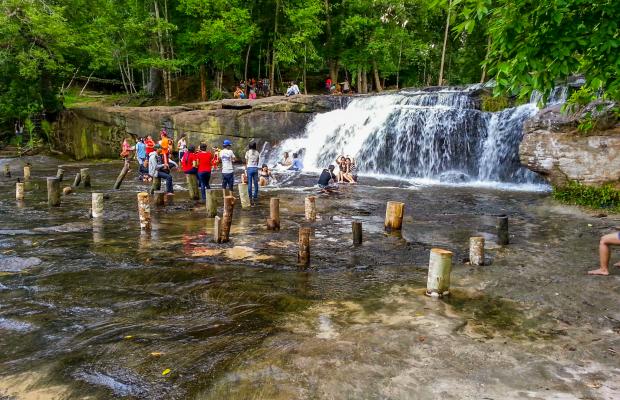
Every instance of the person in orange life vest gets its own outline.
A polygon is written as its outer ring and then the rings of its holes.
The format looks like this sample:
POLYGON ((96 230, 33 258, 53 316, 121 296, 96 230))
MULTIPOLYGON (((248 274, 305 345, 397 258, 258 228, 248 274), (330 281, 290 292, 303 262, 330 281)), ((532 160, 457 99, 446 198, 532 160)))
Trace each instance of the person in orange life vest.
POLYGON ((159 143, 162 149, 162 153, 164 162, 164 164, 168 165, 168 161, 170 152, 170 141, 167 136, 167 134, 164 129, 163 131, 162 129, 161 135, 161 139, 159 143))

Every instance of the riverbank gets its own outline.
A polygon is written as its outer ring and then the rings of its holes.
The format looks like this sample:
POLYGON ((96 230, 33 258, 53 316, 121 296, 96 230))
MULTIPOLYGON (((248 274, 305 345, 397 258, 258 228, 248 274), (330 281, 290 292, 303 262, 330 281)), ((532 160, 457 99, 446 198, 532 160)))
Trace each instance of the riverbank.
MULTIPOLYGON (((82 189, 64 198, 60 209, 47 209, 43 177, 55 174, 57 160, 44 158, 32 160, 35 167, 24 205, 15 205, 12 180, 1 179, 0 212, 3 217, 0 260, 23 266, 0 274, 1 394, 21 398, 33 394, 103 398, 127 396, 137 398, 411 398, 570 398, 610 399, 620 394, 618 362, 620 319, 616 305, 620 299, 620 275, 616 269, 606 278, 584 275, 596 264, 598 237, 620 223, 618 216, 600 218, 553 202, 547 194, 445 186, 419 186, 369 178, 360 185, 343 187, 337 195, 317 198, 318 218, 312 240, 311 269, 302 272, 296 268, 297 228, 303 220, 303 198, 311 193, 315 177, 301 175, 282 186, 262 191, 258 208, 235 209, 231 244, 211 243, 212 220, 206 218, 204 208, 190 203, 180 185, 172 208, 154 209, 154 229, 150 238, 139 235, 135 195, 142 185, 129 179, 121 192, 110 191, 120 162, 89 164, 95 190, 108 193, 106 221, 95 229, 88 215, 90 192, 82 189), (441 247, 454 251, 453 295, 444 301, 433 301, 423 295, 430 247, 441 247), (383 218, 387 199, 406 202, 403 236, 384 235, 383 218), (489 265, 475 268, 465 264, 469 236, 481 234, 486 238, 489 265), (282 231, 268 232, 263 225, 268 213, 268 198, 277 195, 281 203, 282 231), (511 245, 504 247, 495 245, 494 214, 510 215, 511 245), (350 233, 352 219, 363 221, 365 242, 361 247, 352 247, 350 233)), ((79 166, 64 162, 67 177, 79 166)))

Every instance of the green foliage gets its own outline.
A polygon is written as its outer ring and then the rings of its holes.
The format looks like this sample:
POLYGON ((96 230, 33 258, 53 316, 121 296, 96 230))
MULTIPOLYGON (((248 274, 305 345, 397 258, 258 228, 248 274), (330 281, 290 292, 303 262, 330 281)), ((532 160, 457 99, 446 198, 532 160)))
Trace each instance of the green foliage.
POLYGON ((504 96, 482 96, 482 111, 493 112, 497 112, 510 107, 510 101, 508 97, 504 96))
POLYGON ((620 212, 620 192, 610 185, 606 185, 598 187, 584 185, 575 181, 572 181, 563 187, 559 188, 554 188, 553 193, 553 197, 561 202, 573 205, 578 205, 596 209, 608 209, 614 212, 620 212))

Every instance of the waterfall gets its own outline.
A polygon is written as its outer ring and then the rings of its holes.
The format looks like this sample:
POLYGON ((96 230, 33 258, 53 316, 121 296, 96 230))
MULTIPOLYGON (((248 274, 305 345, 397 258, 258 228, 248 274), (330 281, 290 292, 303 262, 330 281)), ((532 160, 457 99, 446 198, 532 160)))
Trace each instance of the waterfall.
POLYGON ((388 175, 403 179, 451 182, 541 183, 541 179, 534 173, 521 166, 518 151, 524 121, 537 112, 536 104, 528 104, 494 113, 479 111, 477 99, 467 90, 446 90, 431 92, 405 90, 398 93, 355 98, 351 100, 345 108, 318 115, 307 125, 304 137, 289 139, 270 151, 268 157, 273 164, 285 151, 302 154, 306 171, 317 171, 333 163, 339 154, 349 155, 355 159, 361 174, 388 175))

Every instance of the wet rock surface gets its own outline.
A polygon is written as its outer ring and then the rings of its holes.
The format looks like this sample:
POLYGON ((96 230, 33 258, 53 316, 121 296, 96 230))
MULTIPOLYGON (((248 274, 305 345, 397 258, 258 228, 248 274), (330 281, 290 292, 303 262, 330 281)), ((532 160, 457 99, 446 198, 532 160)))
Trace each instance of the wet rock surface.
POLYGON ((600 104, 603 109, 595 119, 596 124, 592 132, 579 132, 578 125, 588 114, 596 113, 593 109, 598 105, 592 104, 577 114, 568 114, 561 111, 561 105, 556 105, 543 110, 525 123, 523 140, 520 145, 520 161, 531 170, 540 174, 555 186, 563 186, 569 181, 577 181, 584 184, 598 186, 609 182, 620 189, 620 125, 617 118, 611 116, 612 112, 608 110, 610 104, 600 104))
POLYGON ((120 144, 126 135, 135 136, 158 135, 164 126, 172 130, 177 139, 184 132, 191 142, 205 141, 214 145, 220 145, 224 138, 232 139, 236 149, 244 149, 250 139, 277 141, 301 134, 307 124, 315 114, 342 107, 346 104, 348 98, 340 96, 331 96, 310 95, 289 97, 277 96, 254 100, 231 99, 166 107, 105 107, 101 106, 79 107, 64 111, 56 125, 53 139, 55 148, 79 160, 87 158, 117 158, 120 151, 120 144))
MULTIPOLYGON (((129 178, 121 191, 110 190, 121 163, 89 164, 95 191, 107 193, 105 221, 95 224, 88 217, 92 191, 80 187, 57 208, 47 207, 44 178, 55 173, 57 160, 38 159, 22 205, 15 202, 12 190, 15 182, 0 178, 0 214, 4 218, 0 239, 2 256, 41 259, 37 266, 0 274, 0 397, 39 398, 293 399, 368 398, 403 399, 522 399, 615 399, 620 395, 618 354, 620 343, 620 269, 605 278, 584 275, 597 264, 598 237, 620 224, 617 216, 596 217, 552 202, 545 193, 508 191, 476 187, 422 186, 363 177, 360 185, 342 187, 337 194, 323 195, 311 187, 316 176, 288 176, 285 187, 261 189, 258 207, 243 210, 236 204, 230 243, 218 245, 211 240, 213 219, 207 219, 203 205, 189 201, 181 186, 175 197, 175 208, 153 208, 153 231, 141 235, 137 218, 136 193, 145 187, 129 178), (425 297, 427 255, 433 246, 453 250, 452 296, 440 301, 425 297), (317 195, 318 217, 311 240, 311 266, 305 271, 297 267, 297 234, 304 221, 304 196, 317 195), (403 234, 389 236, 382 231, 386 200, 402 201, 406 204, 403 234), (489 266, 473 267, 461 262, 467 258, 469 236, 485 236, 489 266), (278 233, 265 230, 269 197, 280 197, 282 228, 278 233), (497 246, 494 226, 498 213, 510 216, 510 246, 497 246), (363 222, 364 244, 354 248, 351 241, 351 220, 363 222), (48 230, 69 224, 97 229, 48 230)), ((70 176, 80 166, 68 163, 64 172, 70 176)), ((175 174, 175 182, 184 182, 182 175, 175 174)))

